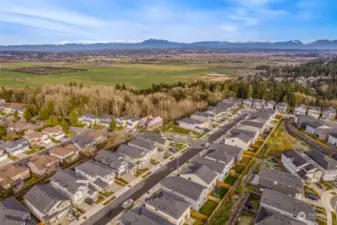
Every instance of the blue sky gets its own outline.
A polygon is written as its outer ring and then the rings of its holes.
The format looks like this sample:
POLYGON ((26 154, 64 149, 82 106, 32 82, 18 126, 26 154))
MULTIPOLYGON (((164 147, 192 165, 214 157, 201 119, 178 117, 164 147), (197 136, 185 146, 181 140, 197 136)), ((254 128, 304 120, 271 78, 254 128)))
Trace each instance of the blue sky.
POLYGON ((152 38, 182 42, 205 41, 271 41, 294 40, 311 41, 319 39, 337 39, 337 5, 336 0, 0 0, 0 45, 33 44, 55 44, 69 42, 83 42, 140 41, 152 38))

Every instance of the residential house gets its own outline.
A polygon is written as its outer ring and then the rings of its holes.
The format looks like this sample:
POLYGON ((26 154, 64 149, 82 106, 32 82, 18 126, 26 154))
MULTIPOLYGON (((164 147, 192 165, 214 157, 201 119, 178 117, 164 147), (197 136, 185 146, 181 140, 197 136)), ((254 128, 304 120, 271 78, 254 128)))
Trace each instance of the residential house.
POLYGON ((303 157, 302 153, 297 152, 293 150, 289 150, 287 151, 282 153, 281 161, 283 165, 290 173, 294 175, 298 175, 302 180, 312 182, 318 182, 322 176, 322 172, 319 170, 312 164, 303 157))
POLYGON ((80 151, 85 151, 83 150, 95 148, 96 143, 97 144, 96 140, 87 136, 83 134, 78 136, 77 136, 72 139, 72 142, 75 147, 80 151))
POLYGON ((218 175, 218 180, 222 181, 227 175, 230 169, 233 167, 234 163, 234 157, 230 155, 217 151, 213 152, 209 152, 211 153, 204 155, 204 157, 199 156, 195 157, 191 160, 191 163, 203 165, 207 167, 218 175), (219 159, 214 158, 218 155, 219 159), (219 154, 217 155, 215 157, 215 154, 219 154))
POLYGON ((305 152, 304 157, 311 163, 322 172, 322 179, 328 181, 335 181, 337 178, 337 155, 328 156, 322 153, 317 150, 313 149, 312 151, 305 152))
POLYGON ((328 120, 334 120, 336 117, 336 109, 330 106, 328 107, 323 109, 322 118, 328 120))
POLYGON ((105 141, 106 137, 108 132, 105 130, 92 129, 87 131, 83 134, 83 135, 89 139, 93 139, 96 143, 97 145, 97 143, 101 143, 105 141))
POLYGON ((326 142, 328 139, 330 134, 334 134, 337 133, 337 132, 336 128, 333 128, 326 125, 324 125, 321 127, 316 128, 314 132, 314 136, 320 140, 321 141, 326 142))
POLYGON ((45 154, 37 154, 33 156, 32 156, 31 160, 28 163, 28 167, 30 168, 31 172, 40 176, 46 176, 51 174, 55 172, 59 169, 59 162, 58 158, 45 154))
POLYGON ((253 105, 253 99, 251 98, 247 98, 249 99, 244 99, 243 102, 243 107, 247 108, 251 108, 253 105))
POLYGON ((191 204, 193 209, 197 211, 201 208, 201 207, 207 200, 208 189, 204 186, 184 178, 177 176, 171 176, 164 179, 164 180, 160 182, 160 187, 164 190, 172 193, 173 194, 177 195, 183 199, 185 201, 191 204))
POLYGON ((120 118, 120 122, 122 126, 126 127, 128 129, 132 129, 136 127, 139 123, 141 119, 139 116, 132 115, 130 116, 124 116, 120 118))
POLYGON ((266 102, 264 99, 254 99, 253 102, 253 108, 258 109, 263 109, 266 102))
POLYGON ((244 150, 241 148, 236 147, 231 145, 223 144, 212 144, 209 149, 211 151, 221 151, 226 153, 235 157, 235 161, 239 162, 242 158, 243 152, 244 150))
POLYGON ((282 114, 286 113, 288 108, 288 104, 281 102, 280 102, 276 104, 275 109, 276 113, 280 113, 282 114))
POLYGON ((307 110, 307 106, 303 104, 300 104, 295 106, 295 110, 294 114, 297 115, 305 115, 307 110))
POLYGON ((206 126, 205 122, 189 118, 185 118, 183 119, 178 121, 179 127, 180 127, 193 131, 200 133, 202 133, 206 127, 205 124, 206 126))
POLYGON ((167 149, 169 146, 170 142, 161 134, 146 132, 140 136, 140 137, 146 140, 153 142, 156 147, 160 149, 167 149))
POLYGON ((0 150, 4 150, 5 151, 9 154, 13 156, 17 156, 17 155, 21 154, 26 151, 29 150, 29 145, 27 141, 28 140, 22 139, 18 139, 20 140, 13 140, 5 142, 1 142, 0 140, 0 150))
POLYGON ((258 174, 254 176, 253 181, 252 179, 252 184, 262 189, 270 189, 284 194, 290 196, 299 198, 298 197, 303 193, 304 185, 302 179, 296 175, 276 170, 270 169, 266 167, 262 166, 258 174))
POLYGON ((78 149, 72 144, 68 144, 64 146, 59 146, 52 148, 49 152, 50 155, 57 158, 58 159, 60 163, 69 163, 73 162, 78 159, 79 155, 78 149))
MULTIPOLYGON (((217 121, 221 119, 226 113, 226 111, 224 111, 224 109, 217 107, 210 107, 204 112, 208 114, 203 116, 207 116, 211 115, 211 120, 213 121, 217 121)), ((194 118, 190 117, 193 119, 198 120, 200 119, 198 119, 194 116, 193 116, 194 118)), ((205 122, 208 124, 210 123, 205 122)), ((196 114, 201 114, 199 113, 198 113, 196 114)), ((204 121, 202 120, 201 120, 199 121, 204 121)))
POLYGON ((31 125, 30 123, 23 121, 17 121, 19 122, 14 122, 10 124, 9 123, 8 130, 8 131, 13 132, 21 132, 29 128, 31 125))
MULTIPOLYGON (((303 223, 309 225, 317 225, 317 220, 315 211, 313 206, 308 203, 302 201, 284 194, 272 190, 266 189, 263 192, 260 203, 260 207, 265 209, 273 213, 278 214, 285 216, 291 220, 295 220, 303 223)), ((285 221, 281 224, 288 224, 288 221, 285 221)), ((259 215, 258 218, 262 218, 259 215)))
POLYGON ((269 109, 274 110, 276 105, 276 102, 272 100, 268 101, 266 101, 263 107, 263 109, 269 109))
POLYGON ((151 157, 150 152, 147 151, 142 149, 130 146, 130 145, 129 145, 124 144, 120 145, 116 152, 126 157, 127 161, 137 169, 141 169, 146 168, 146 167, 150 161, 151 157))
POLYGON ((155 130, 161 128, 163 125, 163 119, 160 117, 156 117, 154 118, 148 122, 147 127, 148 130, 155 130))
POLYGON ((296 115, 294 121, 296 124, 298 128, 306 128, 306 125, 309 123, 313 123, 311 122, 319 121, 311 116, 307 115, 303 115, 299 114, 301 115, 296 115))
POLYGON ((191 204, 180 197, 170 192, 166 191, 160 188, 158 191, 145 200, 145 207, 152 212, 164 218, 171 223, 176 225, 183 224, 190 218, 191 204))
POLYGON ((263 134, 264 132, 268 127, 268 123, 264 123, 259 121, 251 120, 245 120, 240 123, 241 127, 240 129, 243 129, 244 127, 244 130, 253 131, 253 132, 257 131, 260 133, 258 134, 263 134))
POLYGON ((6 102, 6 100, 5 99, 1 99, 0 97, 0 104, 5 104, 6 102))
POLYGON ((321 111, 321 107, 315 106, 309 106, 308 115, 309 115, 317 119, 320 117, 321 111))
POLYGON ((35 131, 30 133, 29 133, 24 136, 27 140, 30 145, 35 146, 46 146, 51 144, 51 140, 47 134, 43 134, 42 132, 35 131))
POLYGON ((225 144, 226 144, 238 147, 247 150, 245 149, 249 149, 252 144, 254 144, 257 139, 259 135, 259 132, 257 131, 251 131, 234 128, 230 130, 230 134, 225 137, 225 144))
POLYGON ((177 225, 179 224, 174 224, 169 222, 166 218, 164 218, 156 213, 158 212, 155 213, 151 211, 145 207, 137 207, 126 211, 122 213, 121 217, 117 220, 117 225, 138 225, 142 224, 147 225, 177 225))
POLYGON ((337 146, 337 133, 331 133, 330 135, 329 133, 328 140, 329 141, 327 141, 329 145, 336 146, 337 146))
POLYGON ((234 98, 230 97, 232 98, 228 98, 222 101, 225 103, 232 104, 234 108, 238 108, 242 106, 242 99, 238 99, 234 98))
POLYGON ((181 170, 178 176, 187 179, 203 186, 207 187, 208 191, 206 192, 210 193, 213 190, 216 185, 216 180, 217 182, 218 175, 206 166, 201 164, 192 163, 187 166, 181 170))
POLYGON ((7 190, 11 188, 15 188, 21 186, 24 182, 25 180, 29 179, 31 175, 29 169, 24 167, 21 167, 13 165, 10 165, 6 167, 1 169, 0 170, 0 187, 3 189, 7 190))
POLYGON ((209 127, 213 120, 213 118, 214 118, 212 113, 207 112, 195 111, 191 116, 190 118, 196 120, 205 122, 209 127))
POLYGON ((64 194, 49 184, 43 184, 41 185, 35 185, 24 197, 24 202, 25 204, 36 218, 38 218, 41 222, 48 223, 57 223, 63 220, 65 216, 71 213, 72 206, 69 198, 64 194))
POLYGON ((158 150, 154 143, 148 140, 141 138, 136 138, 129 142, 128 141, 128 145, 132 147, 138 148, 150 153, 150 156, 151 158, 158 154, 158 150))
POLYGON ((114 181, 115 175, 115 171, 108 167, 95 161, 91 160, 88 161, 77 166, 75 168, 76 173, 77 173, 87 178, 92 186, 97 190, 101 192, 104 192, 114 181))
POLYGON ((30 213, 28 209, 23 206, 20 202, 13 197, 10 197, 0 202, 0 220, 2 225, 34 225, 37 223, 34 223, 31 219, 30 213))
POLYGON ((96 201, 98 195, 98 191, 93 191, 91 186, 89 184, 89 180, 82 176, 71 170, 65 169, 66 170, 61 169, 63 170, 58 170, 56 174, 51 178, 51 182, 50 184, 56 189, 60 191, 68 197, 74 205, 77 205, 82 202, 87 198, 91 199, 95 201, 96 201))
POLYGON ((132 174, 137 171, 130 171, 129 169, 129 165, 125 156, 121 154, 115 152, 104 150, 100 150, 102 151, 99 151, 95 158, 96 161, 110 168, 115 171, 116 175, 117 176, 121 176, 126 173, 128 173, 132 174))
MULTIPOLYGON (((113 118, 116 119, 113 116, 108 114, 106 114, 99 116, 96 120, 96 124, 102 126, 109 128, 110 124, 110 122, 111 122, 113 118)), ((116 122, 117 124, 117 121, 116 122)))
POLYGON ((320 128, 328 128, 330 127, 324 126, 323 122, 322 122, 318 120, 310 120, 312 121, 308 121, 306 125, 305 132, 309 134, 314 135, 317 129, 320 128))
POLYGON ((62 127, 63 126, 57 125, 53 127, 48 127, 42 130, 42 133, 47 135, 52 139, 57 140, 55 141, 59 141, 66 136, 65 135, 65 134, 62 127))
POLYGON ((96 116, 92 114, 88 113, 86 113, 78 117, 78 121, 79 121, 87 126, 90 126, 95 124, 96 120, 96 116))

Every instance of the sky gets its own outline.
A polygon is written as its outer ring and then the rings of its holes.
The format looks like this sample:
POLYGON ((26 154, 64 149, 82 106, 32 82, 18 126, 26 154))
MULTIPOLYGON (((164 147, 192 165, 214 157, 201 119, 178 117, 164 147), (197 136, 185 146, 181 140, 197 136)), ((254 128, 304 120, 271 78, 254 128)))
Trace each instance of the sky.
POLYGON ((209 41, 272 41, 300 40, 306 42, 322 39, 337 39, 337 0, 0 0, 0 45, 43 44, 111 42, 134 42, 146 40, 151 38, 182 42, 209 41))

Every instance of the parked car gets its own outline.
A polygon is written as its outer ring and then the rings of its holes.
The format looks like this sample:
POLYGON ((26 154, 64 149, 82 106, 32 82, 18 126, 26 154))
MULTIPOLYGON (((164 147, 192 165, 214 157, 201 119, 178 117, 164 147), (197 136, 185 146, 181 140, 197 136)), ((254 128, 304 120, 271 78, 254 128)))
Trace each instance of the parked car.
POLYGON ((66 214, 66 219, 69 221, 75 220, 73 219, 75 218, 72 214, 68 214, 67 216, 66 214))
POLYGON ((92 205, 95 203, 92 199, 88 198, 86 198, 85 201, 87 204, 92 205))
POLYGON ((122 206, 125 210, 126 209, 133 205, 134 201, 132 199, 130 199, 126 201, 122 204, 122 206))
POLYGON ((326 187, 323 185, 319 183, 316 183, 317 186, 321 189, 326 190, 326 187))
POLYGON ((316 201, 320 198, 319 197, 311 193, 307 193, 309 192, 305 193, 305 197, 312 200, 316 201))

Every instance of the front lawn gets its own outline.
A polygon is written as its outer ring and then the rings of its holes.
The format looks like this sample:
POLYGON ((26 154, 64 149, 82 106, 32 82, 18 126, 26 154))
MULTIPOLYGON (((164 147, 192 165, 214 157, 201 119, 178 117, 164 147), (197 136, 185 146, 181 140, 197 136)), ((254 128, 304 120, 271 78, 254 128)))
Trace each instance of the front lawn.
POLYGON ((199 210, 201 214, 206 215, 208 217, 210 216, 216 207, 217 207, 218 203, 214 202, 210 200, 209 200, 199 209, 201 210, 199 210))
POLYGON ((225 178, 224 183, 228 184, 232 186, 235 182, 237 178, 233 176, 229 175, 225 178))
POLYGON ((178 143, 174 145, 174 149, 179 152, 180 151, 185 148, 186 145, 182 143, 178 143))

